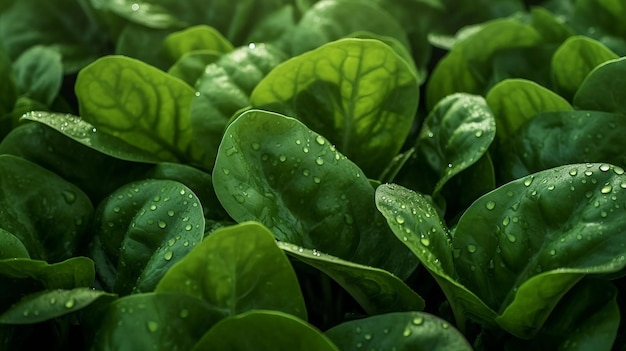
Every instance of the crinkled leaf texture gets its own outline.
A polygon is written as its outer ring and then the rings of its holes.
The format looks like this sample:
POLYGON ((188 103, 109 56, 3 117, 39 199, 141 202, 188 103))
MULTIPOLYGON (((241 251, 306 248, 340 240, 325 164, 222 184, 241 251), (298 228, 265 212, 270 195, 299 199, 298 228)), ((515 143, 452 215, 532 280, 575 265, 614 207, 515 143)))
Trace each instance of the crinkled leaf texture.
POLYGON ((415 70, 389 46, 379 40, 369 39, 342 39, 324 45, 314 50, 293 58, 279 65, 260 82, 252 93, 250 102, 254 107, 281 113, 299 119, 310 128, 327 137, 344 154, 357 164, 372 178, 378 177, 390 159, 398 153, 411 128, 419 100, 419 85, 415 70))
POLYGON ((466 311, 484 318, 491 314, 492 321, 518 337, 529 338, 537 333, 563 295, 587 274, 602 274, 620 272, 626 264, 625 247, 626 218, 621 215, 626 197, 626 177, 622 168, 606 164, 574 164, 543 171, 509 183, 479 198, 461 217, 452 239, 443 225, 431 227, 424 217, 434 215, 421 195, 397 186, 381 186, 377 193, 377 203, 397 236, 403 239, 435 276, 451 303, 457 318, 466 311), (459 299, 459 292, 464 296, 471 294, 475 302, 483 304, 480 308, 459 299), (451 293, 448 287, 454 287, 457 291, 451 293))
POLYGON ((374 190, 361 170, 343 155, 323 136, 312 131, 296 119, 265 111, 252 110, 244 113, 229 125, 219 149, 213 174, 213 181, 217 197, 231 217, 238 222, 254 220, 262 223, 271 230, 278 240, 320 251, 350 261, 385 269, 404 279, 412 272, 416 265, 416 260, 404 245, 393 236, 374 204, 374 190))

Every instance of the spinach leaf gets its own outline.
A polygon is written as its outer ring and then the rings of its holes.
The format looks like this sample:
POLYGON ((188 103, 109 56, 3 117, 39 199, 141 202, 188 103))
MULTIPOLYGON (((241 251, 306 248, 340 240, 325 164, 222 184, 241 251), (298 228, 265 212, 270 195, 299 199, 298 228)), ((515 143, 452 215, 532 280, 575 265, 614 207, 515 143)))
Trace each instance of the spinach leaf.
POLYGON ((397 277, 382 269, 361 265, 334 257, 315 250, 306 249, 296 245, 278 242, 278 246, 287 253, 301 261, 323 272, 329 276, 345 289, 361 306, 367 313, 373 315, 399 311, 422 310, 425 304, 423 299, 397 277))
POLYGON ((231 217, 238 222, 253 220, 259 221, 269 228, 278 240, 313 249, 347 260, 388 270, 404 280, 415 268, 415 260, 403 245, 395 240, 374 206, 374 190, 361 170, 338 151, 326 138, 312 131, 295 119, 264 111, 252 110, 243 114, 230 124, 221 143, 213 173, 213 180, 218 198, 231 217))
POLYGON ((611 60, 599 65, 590 72, 578 89, 574 97, 574 105, 579 109, 584 109, 616 113, 626 116, 626 106, 624 92, 626 88, 624 81, 620 79, 626 72, 626 58, 618 58, 620 59, 611 60))
POLYGON ((152 291, 162 277, 172 265, 183 258, 196 245, 202 240, 204 233, 204 219, 198 199, 190 189, 178 182, 166 180, 147 180, 128 184, 115 191, 99 205, 96 216, 95 227, 95 235, 92 245, 92 252, 99 278, 106 289, 123 295, 132 293, 152 291))
POLYGON ((538 113, 551 111, 572 110, 572 108, 567 101, 555 93, 531 81, 520 79, 507 79, 495 85, 487 94, 486 99, 496 118, 497 135, 500 142, 507 140, 513 135, 524 122, 532 118, 538 113))
POLYGON ((413 69, 389 46, 377 40, 365 39, 342 39, 325 45, 287 61, 277 67, 261 81, 252 93, 251 100, 253 106, 295 117, 336 144, 338 149, 361 167, 368 176, 375 178, 379 176, 387 162, 398 153, 411 127, 417 108, 419 94, 417 78, 413 69))
POLYGON ((617 59, 618 56, 601 43, 585 36, 573 36, 565 41, 554 53, 551 63, 551 68, 555 87, 558 92, 569 100, 571 100, 585 78, 596 66, 610 60, 617 59))
POLYGON ((394 349, 407 350, 473 350, 460 332, 454 328, 446 321, 431 314, 420 312, 397 312, 346 322, 332 328, 324 333, 342 350, 373 349, 390 350, 394 349))
POLYGON ((93 210, 91 202, 80 189, 51 172, 29 161, 10 155, 0 155, 0 222, 0 227, 14 235, 21 241, 28 251, 30 258, 56 262, 75 256, 86 238, 86 232, 93 210))
POLYGON ((168 70, 167 73, 184 81, 191 86, 195 86, 197 80, 201 77, 207 66, 219 60, 222 54, 211 50, 196 50, 182 55, 180 59, 173 64, 168 70))
POLYGON ((204 164, 204 152, 194 143, 189 118, 189 108, 195 91, 182 81, 137 60, 119 56, 109 56, 100 59, 84 69, 78 74, 75 88, 80 108, 81 117, 98 129, 119 138, 136 147, 152 153, 162 161, 204 164))
POLYGON ((294 272, 284 253, 277 246, 270 231, 258 223, 248 222, 219 229, 210 234, 201 244, 167 272, 156 288, 156 292, 176 292, 190 295, 222 310, 227 314, 232 315, 256 309, 270 309, 290 313, 303 319, 307 318, 306 307, 294 272))
POLYGON ((139 350, 147 348, 155 350, 189 350, 202 336, 211 327, 224 316, 221 312, 192 297, 183 294, 173 293, 148 293, 122 297, 110 304, 104 315, 100 315, 95 326, 95 333, 91 346, 91 350, 106 351, 118 350, 122 351, 139 350))
POLYGON ((209 50, 221 53, 226 53, 230 52, 234 49, 231 43, 222 36, 222 34, 212 27, 204 25, 197 25, 168 35, 163 42, 164 49, 171 59, 175 61, 180 59, 183 55, 195 50, 209 50))
POLYGON ((60 54, 52 49, 41 46, 34 46, 23 53, 17 58, 13 64, 13 69, 15 73, 15 80, 20 95, 26 96, 47 106, 50 106, 59 93, 63 78, 63 68, 60 54))
POLYGON ((192 350, 257 350, 261 351, 278 350, 327 351, 335 351, 339 350, 328 338, 314 327, 294 316, 278 311, 256 310, 225 318, 214 325, 199 341, 192 350))
POLYGON ((6 119, 5 115, 12 111, 18 97, 18 89, 14 71, 13 70, 12 63, 4 51, 0 50, 0 90, 4 94, 0 94, 0 126, 4 126, 4 128, 0 128, 0 141, 10 129, 11 123, 6 124, 6 119))
POLYGON ((17 237, 4 229, 0 228, 0 260, 12 258, 30 258, 28 251, 23 242, 17 237))

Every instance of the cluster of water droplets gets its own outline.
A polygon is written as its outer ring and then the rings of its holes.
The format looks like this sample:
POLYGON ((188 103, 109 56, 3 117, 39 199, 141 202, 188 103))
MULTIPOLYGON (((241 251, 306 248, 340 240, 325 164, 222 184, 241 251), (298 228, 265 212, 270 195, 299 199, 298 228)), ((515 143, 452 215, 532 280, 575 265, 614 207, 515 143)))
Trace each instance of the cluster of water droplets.
POLYGON ((79 117, 69 114, 55 114, 33 111, 25 114, 24 116, 30 119, 38 121, 51 127, 61 132, 86 145, 92 145, 92 139, 97 132, 97 128, 79 117))

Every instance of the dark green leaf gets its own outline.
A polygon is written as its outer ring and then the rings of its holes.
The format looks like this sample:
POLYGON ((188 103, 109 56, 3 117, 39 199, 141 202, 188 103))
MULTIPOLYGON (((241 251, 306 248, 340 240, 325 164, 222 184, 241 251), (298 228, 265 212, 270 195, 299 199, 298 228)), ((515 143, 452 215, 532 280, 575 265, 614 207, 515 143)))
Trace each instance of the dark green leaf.
POLYGON ((96 230, 92 251, 99 277, 107 290, 122 294, 150 291, 155 288, 158 282, 173 264, 180 260, 196 245, 202 240, 204 233, 204 219, 201 206, 196 196, 189 188, 177 182, 168 180, 147 180, 140 182, 130 183, 117 190, 101 203, 97 211, 96 230))
POLYGON ((185 54, 167 70, 169 74, 184 81, 189 85, 193 87, 202 75, 208 65, 218 61, 222 54, 211 50, 200 50, 194 51, 185 54))
POLYGON ((136 147, 152 153, 162 161, 199 163, 203 164, 203 151, 194 143, 189 118, 189 110, 194 93, 193 89, 182 81, 142 62, 122 56, 109 56, 100 59, 84 69, 79 74, 76 83, 76 92, 80 106, 80 116, 98 129, 119 138, 136 147))
MULTIPOLYGON (((11 61, 3 50, 0 50, 0 91, 3 91, 0 95, 0 127, 4 127, 3 117, 13 110, 18 96, 18 90, 11 61)), ((7 125, 7 129, 0 128, 0 141, 9 129, 7 125)))
POLYGON ((52 319, 81 310, 99 299, 111 300, 115 299, 115 295, 89 288, 82 287, 69 290, 50 290, 28 295, 23 298, 9 309, 0 315, 0 324, 33 324, 38 323, 52 319))
POLYGON ((312 129, 327 137, 343 153, 356 163, 372 178, 378 178, 388 161, 398 153, 411 127, 419 100, 418 82, 413 69, 389 46, 377 40, 367 39, 342 39, 328 44, 287 61, 277 67, 256 87, 251 97, 252 106, 296 117, 312 129))
POLYGON ((461 333, 444 320, 428 313, 416 312, 400 312, 381 315, 343 323, 327 331, 326 335, 342 350, 395 350, 434 351, 438 350, 445 351, 452 350, 469 351, 473 350, 461 333))
POLYGON ((209 26, 203 25, 190 27, 178 32, 174 32, 166 37, 163 43, 163 47, 171 59, 175 61, 179 60, 183 55, 196 50, 209 50, 221 53, 227 53, 232 51, 234 46, 223 37, 221 33, 209 26))
POLYGON ((207 305, 200 300, 183 294, 169 293, 151 293, 126 296, 117 300, 110 305, 104 316, 99 316, 99 323, 91 349, 97 351, 129 351, 149 349, 162 351, 181 350, 190 350, 206 331, 224 316, 221 312, 207 305))
POLYGON ((524 122, 535 117, 538 113, 551 111, 572 110, 571 105, 564 99, 555 93, 531 81, 520 79, 507 79, 495 85, 488 93, 486 97, 487 102, 493 113, 496 120, 497 136, 500 142, 504 142, 513 136, 524 122))
POLYGON ((335 351, 339 350, 325 335, 312 326, 294 316, 276 311, 269 311, 257 310, 225 318, 213 326, 194 347, 193 351, 208 350, 256 350, 260 351, 289 350, 312 351, 335 351))
POLYGON ((34 46, 23 53, 17 58, 13 64, 16 82, 20 95, 24 95, 45 105, 50 106, 59 93, 63 78, 63 68, 60 54, 52 49, 41 46, 34 46))
POLYGON ((626 116, 626 83, 622 78, 626 73, 626 58, 620 58, 615 60, 611 60, 599 65, 589 73, 578 89, 574 97, 574 104, 576 108, 616 113, 626 116))
POLYGON ((273 236, 269 230, 258 223, 250 222, 219 229, 213 232, 200 244, 165 275, 157 287, 157 292, 179 292, 195 297, 219 308, 229 314, 236 314, 255 309, 270 309, 287 312, 306 320, 307 313, 295 274, 285 254, 277 247, 273 236))
POLYGON ((313 250, 303 248, 296 245, 278 242, 278 246, 286 252, 309 265, 318 269, 329 276, 350 293, 366 312, 372 315, 399 311, 422 310, 425 305, 424 300, 397 277, 385 270, 353 263, 313 250))
POLYGON ((167 29, 157 29, 145 27, 134 23, 129 23, 125 25, 120 24, 122 29, 116 42, 114 54, 125 56, 139 60, 162 70, 165 70, 173 63, 162 48, 163 42, 167 36, 173 32, 173 30, 167 29))
POLYGON ((86 230, 93 211, 91 203, 87 197, 80 189, 51 172, 29 161, 10 155, 0 155, 0 223, 0 227, 14 235, 23 243, 32 258, 55 262, 74 256, 85 239, 86 230))
POLYGON ((0 260, 4 259, 17 258, 30 258, 28 251, 21 240, 17 237, 4 229, 0 228, 0 260))
POLYGON ((374 205, 374 191, 366 177, 358 167, 335 149, 327 139, 309 129, 297 120, 269 112, 253 110, 240 115, 227 129, 219 151, 213 175, 213 180, 218 198, 231 217, 237 221, 257 220, 267 226, 279 240, 327 253, 349 261, 385 269, 404 279, 415 269, 415 260, 407 249, 393 237, 374 205))

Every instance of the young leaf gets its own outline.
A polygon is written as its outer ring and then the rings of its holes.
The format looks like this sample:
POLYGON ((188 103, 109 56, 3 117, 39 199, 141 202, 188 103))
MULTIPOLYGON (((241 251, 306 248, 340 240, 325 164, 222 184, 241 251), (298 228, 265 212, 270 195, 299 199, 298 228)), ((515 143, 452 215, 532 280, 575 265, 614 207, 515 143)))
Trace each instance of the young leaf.
POLYGON ((61 55, 55 50, 41 46, 34 46, 21 54, 13 64, 16 82, 20 95, 26 96, 47 106, 50 106, 59 93, 63 79, 63 68, 61 60, 61 55))
POLYGON ((473 349, 461 333, 444 320, 431 314, 419 312, 400 312, 386 314, 343 323, 329 330, 325 334, 342 350, 353 350, 364 349, 371 350, 394 350, 392 349, 423 351, 449 350, 468 351, 473 349))
POLYGON ((172 33, 166 37, 163 43, 164 48, 172 60, 179 60, 183 55, 196 50, 209 50, 221 53, 227 53, 233 50, 232 44, 221 35, 218 31, 211 27, 206 25, 197 25, 181 31, 172 33))
POLYGON ((81 310, 99 299, 108 300, 114 300, 116 296, 107 292, 84 287, 68 290, 48 290, 28 295, 23 298, 6 311, 0 315, 0 324, 33 324, 38 323, 59 317, 81 310))
POLYGON ((584 109, 616 113, 626 116, 626 105, 625 101, 626 83, 621 79, 626 73, 626 57, 605 62, 592 70, 579 87, 574 97, 574 105, 579 109, 584 109))
POLYGON ((271 309, 292 314, 303 319, 307 318, 306 307, 294 272, 284 253, 277 247, 271 232, 258 223, 249 222, 219 229, 211 233, 208 237, 177 264, 168 271, 157 286, 156 292, 175 292, 182 293, 195 297, 232 315, 255 309, 271 309))
POLYGON ((585 78, 596 66, 610 60, 617 59, 618 56, 601 43, 585 36, 573 36, 565 41, 554 53, 551 63, 553 79, 557 90, 565 97, 571 100, 585 78))
POLYGON ((398 153, 411 127, 418 104, 419 90, 417 78, 413 69, 389 46, 377 40, 367 39, 342 39, 328 44, 284 62, 275 69, 256 87, 251 96, 251 102, 254 107, 269 110, 296 117, 310 128, 327 137, 344 154, 356 163, 372 178, 378 177, 388 161, 398 153))
POLYGON ((278 240, 313 249, 350 261, 385 269, 404 279, 414 270, 416 261, 405 247, 393 237, 374 205, 374 190, 361 170, 343 155, 324 137, 312 131, 295 119, 264 111, 252 110, 243 114, 230 124, 221 143, 213 174, 213 180, 218 198, 231 217, 238 222, 253 220, 259 221, 270 229, 278 240))
POLYGON ((96 232, 92 247, 92 251, 99 277, 106 289, 121 294, 150 291, 154 289, 161 278, 173 264, 181 259, 196 245, 202 240, 204 233, 204 220, 202 209, 196 196, 189 188, 177 182, 168 180, 146 180, 125 185, 113 193, 99 205, 95 224, 96 232))
POLYGON ((29 161, 10 155, 0 155, 0 223, 0 227, 14 235, 21 241, 28 251, 30 257, 51 262, 57 262, 74 256, 82 243, 93 211, 92 204, 85 194, 78 188, 55 174, 29 161))
POLYGON ((366 313, 373 315, 399 311, 424 310, 425 303, 423 299, 406 285, 402 280, 385 270, 361 265, 334 257, 315 250, 306 249, 296 245, 280 242, 276 242, 280 248, 297 259, 321 271, 329 276, 345 289, 359 303, 366 313))
POLYGON ((322 351, 340 351, 337 347, 322 333, 304 321, 294 316, 276 311, 256 310, 225 318, 216 324, 197 342, 192 351, 209 350, 256 350, 260 351, 281 350, 322 351))
POLYGON ((189 109, 194 92, 187 84, 155 68, 134 59, 118 56, 110 56, 99 59, 81 71, 78 76, 75 89, 80 107, 81 117, 101 130, 145 151, 152 153, 162 161, 203 164, 203 151, 194 143, 189 118, 189 109))
POLYGON ((171 293, 150 293, 132 295, 123 297, 111 303, 104 315, 100 315, 96 320, 95 335, 91 347, 93 351, 134 350, 142 350, 147 348, 160 351, 183 350, 190 350, 203 334, 217 322, 224 317, 223 313, 211 307, 197 299, 183 294, 171 293))
POLYGON ((425 158, 429 165, 440 177, 433 191, 436 195, 450 179, 479 160, 493 141, 496 133, 496 126, 494 116, 482 97, 465 94, 455 94, 447 97, 438 103, 425 120, 416 144, 419 156, 425 158))
POLYGON ((507 79, 495 85, 488 93, 486 97, 487 102, 493 113, 496 120, 497 136, 500 142, 504 142, 513 136, 524 122, 531 119, 539 113, 543 112, 567 110, 572 110, 571 105, 564 99, 553 92, 531 81, 520 79, 507 79))
POLYGON ((492 308, 500 313, 497 322, 508 331, 520 337, 530 337, 539 330, 554 307, 565 293, 586 274, 619 272, 626 264, 623 253, 626 246, 623 235, 626 229, 626 222, 620 214, 623 210, 621 206, 626 198, 626 176, 623 169, 606 164, 575 164, 543 171, 509 183, 478 199, 463 215, 457 225, 453 242, 455 253, 455 266, 461 282, 492 308))

